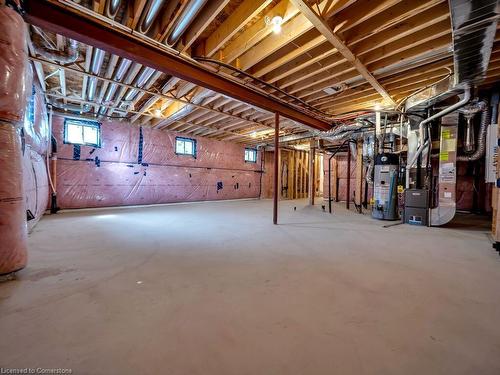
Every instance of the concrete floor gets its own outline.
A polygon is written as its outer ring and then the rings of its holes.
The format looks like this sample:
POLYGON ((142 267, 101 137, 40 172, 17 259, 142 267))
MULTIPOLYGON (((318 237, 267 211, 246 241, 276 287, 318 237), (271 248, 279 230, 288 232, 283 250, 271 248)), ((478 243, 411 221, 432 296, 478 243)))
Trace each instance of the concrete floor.
POLYGON ((401 225, 383 229, 383 223, 338 207, 334 217, 322 212, 320 208, 304 208, 305 201, 281 203, 281 226, 271 225, 271 201, 240 201, 63 213, 43 218, 30 237, 30 264, 14 281, 0 284, 0 367, 72 368, 74 374, 198 374, 202 375, 387 374, 500 374, 500 257, 492 249, 487 233, 480 225, 472 230, 424 228, 401 225))

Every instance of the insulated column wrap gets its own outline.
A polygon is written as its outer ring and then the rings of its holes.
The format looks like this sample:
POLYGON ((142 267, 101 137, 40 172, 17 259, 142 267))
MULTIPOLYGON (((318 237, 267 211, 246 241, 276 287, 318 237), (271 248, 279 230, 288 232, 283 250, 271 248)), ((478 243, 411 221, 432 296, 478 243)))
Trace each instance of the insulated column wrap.
POLYGON ((27 230, 25 205, 23 193, 23 180, 21 142, 19 132, 25 109, 28 95, 31 89, 31 83, 27 71, 28 65, 26 47, 26 27, 20 15, 10 8, 0 5, 0 274, 13 272, 25 267, 27 260, 27 230))

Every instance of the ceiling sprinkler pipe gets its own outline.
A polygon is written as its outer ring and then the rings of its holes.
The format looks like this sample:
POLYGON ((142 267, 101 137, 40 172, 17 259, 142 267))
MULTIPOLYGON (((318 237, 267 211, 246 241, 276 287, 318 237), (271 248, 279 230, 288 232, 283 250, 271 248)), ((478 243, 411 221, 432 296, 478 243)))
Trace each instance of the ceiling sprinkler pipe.
POLYGON ((158 14, 162 6, 163 6, 164 0, 151 0, 148 5, 146 13, 141 23, 139 28, 141 33, 146 33, 152 25, 158 14))
POLYGON ((187 6, 184 9, 182 13, 179 17, 175 23, 169 36, 167 39, 167 45, 174 45, 180 38, 206 3, 207 0, 191 0, 187 6))

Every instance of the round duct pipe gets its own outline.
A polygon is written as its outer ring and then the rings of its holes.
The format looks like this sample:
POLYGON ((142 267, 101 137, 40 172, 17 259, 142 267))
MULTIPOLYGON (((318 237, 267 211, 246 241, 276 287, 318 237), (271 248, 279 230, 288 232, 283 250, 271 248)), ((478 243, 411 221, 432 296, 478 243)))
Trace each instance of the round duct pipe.
POLYGON ((115 18, 117 14, 121 4, 121 0, 110 0, 108 3, 107 9, 107 13, 109 17, 113 19, 115 18))
POLYGON ((139 27, 139 31, 143 33, 146 33, 152 25, 158 14, 162 6, 163 6, 164 0, 150 0, 147 6, 145 14, 139 27))
POLYGON ((181 14, 175 22, 171 32, 167 39, 167 45, 174 45, 180 38, 201 10, 205 4, 206 4, 207 0, 191 0, 187 6, 186 6, 181 14))

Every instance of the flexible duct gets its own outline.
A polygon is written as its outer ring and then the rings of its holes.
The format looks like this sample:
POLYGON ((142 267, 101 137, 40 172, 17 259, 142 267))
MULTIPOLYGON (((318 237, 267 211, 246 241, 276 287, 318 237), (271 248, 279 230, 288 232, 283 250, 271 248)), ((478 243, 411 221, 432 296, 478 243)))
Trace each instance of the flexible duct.
POLYGON ((485 105, 481 113, 481 122, 479 132, 477 145, 476 149, 474 153, 470 155, 465 155, 457 156, 457 161, 473 161, 478 160, 484 156, 486 148, 486 139, 487 127, 489 126, 491 115, 489 108, 489 106, 485 105))
POLYGON ((27 227, 23 181, 21 142, 19 130, 24 114, 27 102, 27 98, 33 88, 28 71, 26 40, 26 28, 22 17, 12 9, 0 4, 0 148, 0 274, 4 274, 14 272, 25 267, 27 262, 27 227))
POLYGON ((167 40, 167 45, 174 45, 180 38, 185 31, 186 30, 203 7, 206 4, 207 0, 191 0, 185 8, 175 23, 169 36, 167 40))
POLYGON ((45 43, 44 39, 41 35, 42 31, 35 27, 33 27, 34 32, 32 35, 32 42, 33 48, 35 52, 47 59, 55 61, 66 64, 75 62, 79 58, 78 42, 72 39, 66 38, 66 44, 63 50, 55 50, 51 48, 45 43))

